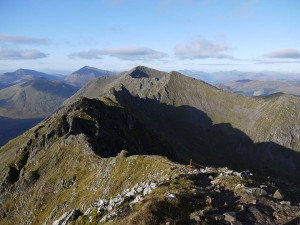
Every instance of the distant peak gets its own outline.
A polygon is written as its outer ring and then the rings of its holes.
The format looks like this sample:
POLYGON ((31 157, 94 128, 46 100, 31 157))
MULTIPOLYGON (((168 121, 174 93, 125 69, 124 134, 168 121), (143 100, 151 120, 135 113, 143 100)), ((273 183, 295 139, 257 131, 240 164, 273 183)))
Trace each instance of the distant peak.
POLYGON ((154 69, 148 67, 142 66, 138 66, 136 67, 135 67, 131 70, 128 72, 131 77, 136 78, 154 78, 152 77, 160 78, 168 73, 154 69))
POLYGON ((83 67, 76 71, 71 74, 85 74, 94 73, 96 76, 101 75, 110 75, 114 74, 113 72, 99 69, 94 67, 86 66, 83 67))

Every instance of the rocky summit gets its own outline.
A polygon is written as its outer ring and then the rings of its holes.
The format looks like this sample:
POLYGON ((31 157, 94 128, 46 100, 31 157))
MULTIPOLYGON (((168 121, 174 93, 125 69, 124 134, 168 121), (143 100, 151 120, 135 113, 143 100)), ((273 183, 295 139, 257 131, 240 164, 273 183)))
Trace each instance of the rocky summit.
POLYGON ((206 83, 180 74, 176 72, 167 73, 144 67, 138 67, 113 78, 101 77, 89 83, 64 103, 62 107, 48 118, 18 137, 12 140, 0 149, 0 224, 185 224, 298 224, 300 219, 299 153, 300 99, 289 95, 277 94, 266 97, 250 97, 238 95, 221 90, 206 83))

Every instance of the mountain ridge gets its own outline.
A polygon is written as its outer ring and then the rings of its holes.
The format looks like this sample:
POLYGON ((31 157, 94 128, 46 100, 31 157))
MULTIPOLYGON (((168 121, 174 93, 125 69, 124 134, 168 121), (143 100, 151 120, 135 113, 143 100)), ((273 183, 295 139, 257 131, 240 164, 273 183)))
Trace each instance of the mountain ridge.
MULTIPOLYGON (((148 101, 152 101, 176 107, 190 106, 184 110, 191 118, 195 118, 202 122, 207 123, 212 130, 212 134, 215 132, 221 136, 225 135, 224 139, 228 138, 232 143, 227 145, 231 147, 231 153, 250 152, 257 148, 263 148, 262 155, 256 157, 265 158, 261 161, 267 161, 267 156, 273 147, 277 149, 276 145, 283 146, 283 149, 293 149, 297 152, 299 152, 298 144, 300 140, 296 136, 299 125, 293 123, 295 117, 299 118, 298 107, 299 98, 287 95, 275 95, 263 98, 242 96, 221 90, 204 82, 189 77, 183 76, 178 72, 165 73, 159 78, 147 78, 134 78, 130 75, 134 70, 124 74, 112 82, 101 86, 101 92, 83 89, 76 94, 90 98, 98 98, 105 95, 106 92, 113 87, 117 89, 125 89, 136 99, 140 102, 139 98, 148 101), (245 148, 249 150, 244 150, 239 142, 240 138, 246 140, 245 148), (258 145, 267 141, 271 143, 258 145)), ((171 137, 169 139, 179 140, 189 146, 187 139, 191 143, 189 148, 195 150, 201 146, 201 142, 194 141, 198 139, 194 134, 186 135, 183 132, 181 136, 171 137)), ((148 115, 145 121, 149 121, 152 126, 151 118, 154 114, 158 117, 153 120, 160 120, 161 115, 154 112, 150 113, 152 109, 158 107, 162 110, 157 104, 151 105, 139 114, 143 115, 148 115)), ((164 124, 168 117, 159 124, 153 126, 153 130, 160 130, 160 126, 164 124)), ((168 130, 163 133, 172 133, 171 125, 166 125, 168 130)), ((77 100, 75 94, 66 104, 77 100)), ((202 141, 203 146, 210 146, 209 141, 202 141)), ((139 103, 131 110, 133 111, 139 108, 139 105, 144 103, 139 103)), ((187 120, 180 126, 190 126, 187 120)), ((215 148, 219 148, 223 145, 219 142, 215 148)), ((255 157, 247 153, 247 157, 255 159, 255 157)), ((288 166, 288 162, 294 165, 292 161, 288 160, 285 165, 288 166)), ((285 162, 279 158, 274 160, 285 162)), ((203 131, 201 135, 208 135, 203 131)), ((91 83, 89 87, 94 88, 91 83)), ((261 166, 265 163, 260 162, 261 166)), ((275 164, 273 166, 276 171, 275 164)), ((176 118, 174 122, 176 125, 176 118)))
POLYGON ((39 79, 44 78, 50 80, 55 80, 60 81, 58 80, 63 80, 63 77, 61 76, 53 75, 37 71, 28 69, 19 69, 13 72, 8 72, 1 74, 0 75, 0 83, 3 87, 7 87, 12 85, 24 82, 35 79, 39 79))
POLYGON ((0 206, 0 224, 58 224, 62 223, 79 224, 164 224, 168 222, 189 224, 241 221, 246 223, 250 221, 269 224, 291 222, 299 217, 298 197, 300 172, 299 138, 297 134, 299 127, 299 98, 284 94, 267 97, 248 97, 221 90, 204 82, 184 76, 177 72, 166 73, 144 67, 137 67, 114 78, 102 77, 92 81, 78 92, 53 114, 39 124, 0 148, 0 195, 2 202, 0 206), (185 166, 189 162, 201 167, 185 166), (288 209, 289 216, 281 213, 288 209), (252 176, 246 169, 249 169, 256 175, 252 176), (228 212, 231 216, 232 220, 228 221, 228 212), (265 211, 271 207, 272 211, 265 211))

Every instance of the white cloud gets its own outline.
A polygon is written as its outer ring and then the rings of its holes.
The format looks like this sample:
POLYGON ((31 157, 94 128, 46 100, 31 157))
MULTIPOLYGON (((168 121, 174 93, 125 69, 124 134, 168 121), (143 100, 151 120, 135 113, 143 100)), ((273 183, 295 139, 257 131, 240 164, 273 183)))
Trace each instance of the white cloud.
POLYGON ((0 49, 0 60, 24 60, 33 59, 46 58, 47 56, 47 55, 37 50, 25 50, 7 49, 0 49))
POLYGON ((110 56, 118 58, 124 60, 149 60, 160 59, 166 57, 167 55, 166 53, 160 52, 152 49, 141 47, 128 47, 126 48, 116 48, 100 49, 96 49, 87 51, 83 51, 70 54, 69 57, 72 58, 96 59, 101 59, 102 56, 110 56))
POLYGON ((47 45, 51 42, 47 39, 43 38, 35 38, 23 36, 19 36, 4 34, 0 34, 0 44, 1 42, 4 43, 19 44, 36 45, 47 45))
POLYGON ((295 49, 280 49, 278 50, 277 50, 273 52, 265 54, 264 56, 268 58, 282 58, 299 59, 300 57, 300 51, 295 49))
POLYGON ((223 53, 229 49, 229 47, 225 44, 221 44, 213 43, 205 39, 201 38, 198 38, 187 44, 183 45, 177 45, 175 48, 175 55, 180 58, 183 59, 197 59, 214 58, 223 59, 225 58, 229 59, 233 59, 233 57, 223 53))

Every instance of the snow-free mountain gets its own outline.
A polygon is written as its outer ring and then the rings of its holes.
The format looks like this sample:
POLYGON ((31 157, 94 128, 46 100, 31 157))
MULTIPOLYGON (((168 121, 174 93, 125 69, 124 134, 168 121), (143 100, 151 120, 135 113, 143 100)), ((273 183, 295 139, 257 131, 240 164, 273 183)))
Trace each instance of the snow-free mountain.
POLYGON ((292 81, 264 81, 256 80, 242 79, 244 80, 239 80, 226 83, 218 85, 221 89, 227 90, 235 93, 240 94, 252 96, 267 96, 276 93, 280 92, 292 95, 299 96, 300 96, 300 87, 299 83, 292 81))
POLYGON ((63 76, 59 75, 53 75, 37 71, 28 69, 19 69, 13 72, 8 72, 0 74, 0 88, 7 87, 18 83, 22 83, 31 80, 44 78, 50 80, 63 80, 63 76))
POLYGON ((86 84, 90 81, 98 77, 105 76, 112 76, 116 74, 115 72, 104 70, 99 69, 94 67, 85 66, 80 69, 67 76, 64 80, 69 84, 70 84, 74 86, 80 87, 86 84))

